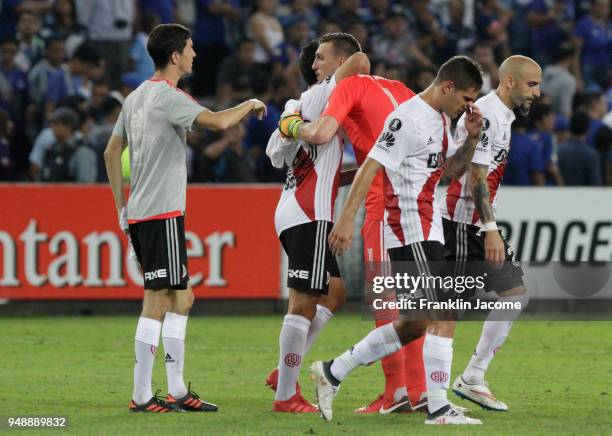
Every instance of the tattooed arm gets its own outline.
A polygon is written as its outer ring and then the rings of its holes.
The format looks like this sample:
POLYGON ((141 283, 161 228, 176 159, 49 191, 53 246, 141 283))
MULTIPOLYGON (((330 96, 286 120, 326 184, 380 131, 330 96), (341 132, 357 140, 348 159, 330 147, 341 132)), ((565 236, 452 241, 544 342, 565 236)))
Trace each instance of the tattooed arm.
POLYGON ((485 259, 498 267, 502 266, 505 259, 505 249, 503 241, 497 229, 494 213, 490 199, 490 195, 487 180, 488 166, 471 163, 468 175, 468 186, 471 192, 474 203, 482 223, 488 227, 493 227, 489 230, 484 229, 485 239, 485 259))
POLYGON ((446 160, 444 172, 447 176, 454 179, 459 179, 465 173, 472 158, 480 137, 483 121, 482 115, 478 107, 471 104, 465 115, 465 128, 467 132, 467 136, 463 145, 456 150, 455 154, 450 157, 446 160))

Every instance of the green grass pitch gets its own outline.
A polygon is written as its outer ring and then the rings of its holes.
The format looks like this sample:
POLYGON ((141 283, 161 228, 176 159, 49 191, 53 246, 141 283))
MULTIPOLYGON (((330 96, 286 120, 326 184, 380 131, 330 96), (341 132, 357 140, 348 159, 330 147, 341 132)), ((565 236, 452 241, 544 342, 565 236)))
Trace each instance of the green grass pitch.
MULTIPOLYGON (((268 435, 341 434, 357 435, 384 434, 556 434, 612 434, 612 322, 560 322, 532 321, 516 322, 506 344, 491 365, 488 379, 499 398, 508 403, 511 410, 507 413, 487 412, 474 407, 471 415, 485 421, 481 428, 424 427, 424 415, 356 416, 352 410, 372 400, 382 391, 383 379, 379 364, 356 370, 344 383, 335 403, 334 422, 326 423, 317 415, 273 414, 271 408, 274 394, 264 387, 264 378, 277 361, 277 337, 283 316, 259 317, 195 317, 189 320, 187 343, 185 377, 202 397, 221 406, 217 414, 133 415, 126 413, 132 387, 133 339, 137 318, 118 317, 46 318, 5 318, 1 320, 0 413, 2 417, 21 415, 64 415, 70 419, 68 430, 43 430, 43 435, 49 433, 134 435, 139 434, 264 434, 268 435)), ((300 381, 308 399, 312 399, 312 386, 307 377, 307 367, 313 360, 334 357, 363 337, 372 328, 372 323, 347 315, 332 319, 305 360, 300 381)), ((458 326, 454 347, 453 379, 466 364, 480 334, 481 322, 464 322, 458 326)), ((160 343, 154 375, 154 389, 166 390, 162 347, 160 343)), ((450 393, 451 400, 470 407, 471 403, 459 399, 450 393)), ((9 434, 22 432, 3 428, 9 434)))

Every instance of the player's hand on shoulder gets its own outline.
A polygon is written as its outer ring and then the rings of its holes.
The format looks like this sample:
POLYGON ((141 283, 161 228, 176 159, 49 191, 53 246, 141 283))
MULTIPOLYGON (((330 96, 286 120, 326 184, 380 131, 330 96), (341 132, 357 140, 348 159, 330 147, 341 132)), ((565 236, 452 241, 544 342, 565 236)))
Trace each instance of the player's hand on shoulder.
POLYGON ((481 132, 483 124, 483 119, 482 114, 477 106, 473 104, 471 104, 466 112, 465 125, 469 137, 473 139, 479 139, 481 132))
POLYGON ((263 119, 263 117, 265 117, 267 113, 267 108, 265 104, 261 101, 257 99, 252 99, 249 101, 253 103, 253 107, 251 111, 259 120, 263 119))

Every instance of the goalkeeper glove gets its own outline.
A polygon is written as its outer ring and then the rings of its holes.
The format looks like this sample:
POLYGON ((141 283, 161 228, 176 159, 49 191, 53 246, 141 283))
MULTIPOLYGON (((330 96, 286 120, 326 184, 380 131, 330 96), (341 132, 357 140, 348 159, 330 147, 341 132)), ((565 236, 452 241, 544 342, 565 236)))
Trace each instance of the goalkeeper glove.
POLYGON ((280 132, 285 136, 297 139, 298 130, 299 126, 303 123, 302 117, 298 114, 292 114, 280 118, 279 123, 278 122, 280 132))

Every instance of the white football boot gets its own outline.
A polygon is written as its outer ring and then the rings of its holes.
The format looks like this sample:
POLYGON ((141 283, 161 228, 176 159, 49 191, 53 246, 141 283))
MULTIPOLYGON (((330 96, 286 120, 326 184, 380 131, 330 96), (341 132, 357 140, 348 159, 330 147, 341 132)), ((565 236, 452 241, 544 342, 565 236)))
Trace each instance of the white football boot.
POLYGON ((508 406, 504 403, 496 399, 488 386, 487 382, 485 381, 481 384, 470 384, 466 383, 462 376, 459 376, 452 385, 453 392, 461 398, 471 401, 487 410, 498 411, 508 411, 508 406))

